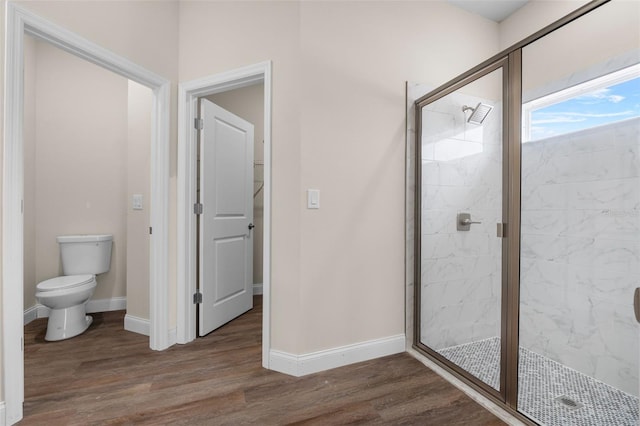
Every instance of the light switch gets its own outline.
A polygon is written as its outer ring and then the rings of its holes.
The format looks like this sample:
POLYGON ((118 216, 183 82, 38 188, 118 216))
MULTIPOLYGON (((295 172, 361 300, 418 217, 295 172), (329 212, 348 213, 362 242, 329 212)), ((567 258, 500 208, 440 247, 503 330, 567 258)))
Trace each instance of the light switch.
POLYGON ((141 194, 133 194, 132 199, 132 209, 135 210, 143 210, 143 195, 141 194))
POLYGON ((307 208, 310 209, 319 209, 320 207, 320 191, 316 189, 308 189, 307 192, 308 197, 307 198, 308 203, 307 204, 307 208))

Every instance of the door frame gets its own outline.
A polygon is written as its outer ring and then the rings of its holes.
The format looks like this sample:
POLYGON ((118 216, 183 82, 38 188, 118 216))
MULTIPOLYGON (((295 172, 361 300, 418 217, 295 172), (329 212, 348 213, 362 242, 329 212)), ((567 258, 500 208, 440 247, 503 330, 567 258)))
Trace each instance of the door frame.
POLYGON ((2 177, 3 181, 2 200, 2 330, 3 385, 5 404, 5 418, 0 420, 10 424, 16 423, 23 417, 24 385, 23 326, 23 216, 22 208, 24 167, 23 160, 24 79, 23 75, 24 53, 24 36, 28 34, 53 45, 65 51, 143 85, 153 90, 151 156, 151 189, 150 222, 154 232, 150 240, 150 348, 156 350, 167 349, 172 344, 169 333, 168 241, 169 233, 169 164, 170 81, 58 25, 44 19, 20 5, 8 2, 6 8, 4 107, 4 135, 2 177))
POLYGON ((192 300, 196 289, 196 244, 197 240, 196 219, 193 209, 196 200, 197 178, 196 174, 197 154, 197 131, 194 125, 197 114, 197 98, 263 83, 264 88, 264 206, 263 251, 263 309, 262 332, 262 366, 269 369, 270 331, 271 269, 271 137, 271 128, 272 64, 270 60, 179 84, 178 95, 178 172, 177 183, 178 208, 177 217, 178 222, 177 305, 177 342, 183 344, 193 341, 196 337, 196 310, 192 300))

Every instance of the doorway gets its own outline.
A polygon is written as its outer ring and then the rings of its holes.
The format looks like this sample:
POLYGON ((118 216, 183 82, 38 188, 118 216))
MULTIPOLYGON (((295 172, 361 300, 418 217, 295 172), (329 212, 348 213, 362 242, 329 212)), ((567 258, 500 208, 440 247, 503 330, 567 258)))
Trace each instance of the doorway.
MULTIPOLYGON (((262 180, 255 188, 256 197, 262 195, 263 229, 262 254, 253 263, 262 263, 263 318, 262 325, 262 366, 269 368, 270 330, 270 299, 271 187, 271 62, 263 62, 212 76, 180 84, 179 91, 179 126, 178 179, 178 296, 177 339, 178 343, 187 343, 196 339, 196 305, 193 300, 197 290, 198 255, 197 250, 197 215, 193 212, 197 201, 198 133, 195 119, 198 117, 198 100, 205 97, 227 95, 234 90, 262 84, 263 105, 262 115, 264 126, 261 136, 256 135, 256 140, 261 140, 263 148, 263 163, 253 169, 262 168, 262 173, 256 172, 256 176, 262 175, 262 180)), ((254 281, 256 294, 260 294, 260 285, 254 281)))
POLYGON ((150 241, 150 347, 159 351, 170 346, 169 329, 168 280, 169 114, 169 81, 52 23, 13 3, 7 3, 7 49, 5 83, 5 121, 4 134, 2 223, 3 257, 2 283, 3 341, 2 352, 4 379, 5 398, 7 423, 12 424, 22 419, 22 406, 24 398, 23 317, 23 258, 24 236, 23 200, 24 162, 23 154, 24 80, 23 72, 24 54, 24 35, 28 34, 145 86, 153 90, 151 185, 151 197, 150 216, 153 235, 150 241))

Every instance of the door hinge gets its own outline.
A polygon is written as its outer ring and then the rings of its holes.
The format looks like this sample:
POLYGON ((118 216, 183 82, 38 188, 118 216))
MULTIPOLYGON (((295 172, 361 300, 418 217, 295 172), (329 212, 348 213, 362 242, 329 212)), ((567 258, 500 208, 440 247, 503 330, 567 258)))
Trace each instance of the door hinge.
POLYGON ((507 236, 507 224, 505 223, 497 223, 497 237, 500 238, 506 238, 507 236))
POLYGON ((193 296, 193 303, 196 304, 201 304, 203 299, 202 298, 202 292, 201 294, 198 290, 193 296))
POLYGON ((200 203, 195 203, 194 206, 194 214, 199 215, 201 215, 203 212, 203 205, 200 203))
POLYGON ((201 130, 203 129, 203 125, 204 123, 203 119, 199 118, 195 118, 194 121, 194 126, 196 130, 201 130))
POLYGON ((151 236, 152 232, 152 227, 149 227, 149 233, 151 236))

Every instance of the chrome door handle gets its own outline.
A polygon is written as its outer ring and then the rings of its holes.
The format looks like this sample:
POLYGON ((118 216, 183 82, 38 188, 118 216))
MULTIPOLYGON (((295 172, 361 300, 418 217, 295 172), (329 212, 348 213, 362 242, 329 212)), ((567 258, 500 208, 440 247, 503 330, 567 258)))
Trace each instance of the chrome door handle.
POLYGON ((472 219, 467 218, 465 219, 463 219, 459 222, 463 225, 477 224, 481 224, 483 222, 475 221, 470 220, 472 219))
POLYGON ((469 231, 470 229, 470 225, 473 224, 478 224, 482 223, 478 221, 473 221, 471 218, 471 214, 469 213, 464 212, 462 213, 458 213, 457 216, 457 220, 456 227, 458 231, 469 231))

